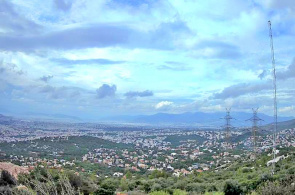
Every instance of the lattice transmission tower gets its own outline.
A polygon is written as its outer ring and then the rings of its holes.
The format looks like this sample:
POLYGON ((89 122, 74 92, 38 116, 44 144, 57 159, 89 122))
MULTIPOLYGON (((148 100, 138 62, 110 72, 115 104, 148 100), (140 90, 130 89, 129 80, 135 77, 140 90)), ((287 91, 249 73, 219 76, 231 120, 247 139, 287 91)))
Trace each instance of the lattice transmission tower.
POLYGON ((226 146, 227 148, 231 148, 231 130, 232 128, 231 121, 233 118, 231 117, 230 112, 231 108, 226 108, 226 116, 223 118, 221 118, 225 120, 224 131, 225 129, 225 134, 226 146))
POLYGON ((258 122, 260 121, 264 121, 257 116, 258 112, 258 108, 255 109, 253 108, 252 107, 253 115, 250 119, 246 120, 248 121, 252 121, 252 141, 253 151, 255 155, 257 152, 257 133, 259 129, 258 126, 258 122))

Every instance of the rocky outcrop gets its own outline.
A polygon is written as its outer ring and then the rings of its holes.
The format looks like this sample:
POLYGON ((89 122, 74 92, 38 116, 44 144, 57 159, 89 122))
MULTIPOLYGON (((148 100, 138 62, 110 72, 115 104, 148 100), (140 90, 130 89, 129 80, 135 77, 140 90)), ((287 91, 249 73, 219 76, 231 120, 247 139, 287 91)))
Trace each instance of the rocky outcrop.
POLYGON ((0 162, 0 172, 1 170, 5 170, 7 171, 16 178, 17 178, 20 173, 29 173, 28 169, 14 164, 6 162, 0 162))

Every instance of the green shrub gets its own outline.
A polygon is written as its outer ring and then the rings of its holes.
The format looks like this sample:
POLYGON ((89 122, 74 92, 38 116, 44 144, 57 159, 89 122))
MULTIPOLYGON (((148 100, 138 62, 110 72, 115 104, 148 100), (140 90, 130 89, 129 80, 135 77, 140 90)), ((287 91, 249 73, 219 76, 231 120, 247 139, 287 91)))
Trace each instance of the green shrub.
POLYGON ((224 186, 224 194, 227 195, 238 195, 243 194, 243 192, 239 184, 235 181, 233 181, 229 180, 228 182, 227 180, 224 186))
POLYGON ((173 191, 173 195, 186 195, 189 194, 185 191, 178 189, 177 189, 173 191))
POLYGON ((242 169, 242 173, 245 173, 252 172, 251 168, 247 167, 243 167, 242 169))
POLYGON ((295 167, 294 166, 288 169, 288 174, 295 174, 295 167))
POLYGON ((12 188, 8 186, 1 186, 0 189, 0 194, 3 195, 1 194, 6 195, 13 195, 12 188))
POLYGON ((95 191, 94 195, 111 195, 115 194, 116 188, 117 190, 118 185, 117 181, 116 181, 112 179, 107 179, 103 181, 96 192, 95 191))
POLYGON ((196 183, 189 183, 188 185, 187 183, 186 190, 186 191, 195 192, 201 193, 205 193, 206 189, 207 188, 203 185, 196 183))
POLYGON ((151 188, 151 191, 159 191, 163 188, 162 187, 160 184, 156 183, 154 183, 151 188))
POLYGON ((174 188, 184 190, 186 188, 187 182, 183 180, 179 180, 174 184, 174 188))
POLYGON ((8 171, 4 170, 1 173, 0 182, 0 186, 13 186, 17 185, 17 181, 16 180, 8 171))
POLYGON ((148 194, 151 195, 168 195, 170 194, 164 191, 155 191, 148 194))
POLYGON ((217 191, 217 187, 214 185, 209 185, 207 189, 209 193, 210 192, 217 191))
POLYGON ((83 184, 82 178, 78 175, 72 172, 70 172, 66 175, 68 175, 69 181, 72 186, 76 189, 80 188, 83 184))

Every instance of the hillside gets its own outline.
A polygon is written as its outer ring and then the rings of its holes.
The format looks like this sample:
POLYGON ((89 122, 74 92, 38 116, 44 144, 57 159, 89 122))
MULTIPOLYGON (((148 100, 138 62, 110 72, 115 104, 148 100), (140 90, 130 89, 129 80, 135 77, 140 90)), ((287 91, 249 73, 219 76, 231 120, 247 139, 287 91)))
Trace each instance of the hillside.
POLYGON ((78 137, 58 138, 45 138, 37 140, 31 141, 27 141, 11 143, 0 143, 0 149, 8 155, 15 155, 36 156, 48 158, 51 157, 51 158, 59 156, 68 159, 74 159, 77 157, 81 157, 86 153, 100 147, 116 149, 114 148, 131 148, 128 144, 116 143, 98 138, 86 136, 82 136, 78 137))
MULTIPOLYGON (((24 175, 18 180, 19 184, 24 185, 32 191, 37 192, 44 190, 60 192, 64 186, 67 194, 74 194, 74 192, 82 194, 87 194, 92 193, 97 195, 102 194, 112 195, 116 192, 122 192, 130 194, 151 194, 163 195, 176 194, 184 195, 195 194, 222 194, 272 194, 276 195, 283 194, 293 194, 295 191, 295 186, 290 184, 295 182, 294 174, 295 172, 295 167, 293 163, 295 159, 294 148, 290 148, 281 150, 279 155, 281 160, 276 163, 275 171, 275 175, 271 175, 272 166, 267 166, 267 162, 272 158, 266 153, 257 156, 256 160, 252 160, 248 157, 237 161, 229 162, 224 166, 218 167, 214 170, 206 172, 201 172, 195 171, 191 174, 187 175, 173 176, 171 173, 163 171, 154 171, 143 175, 130 171, 124 172, 124 177, 104 178, 99 178, 88 175, 81 175, 68 170, 61 172, 57 170, 49 170, 41 168, 36 169, 29 175, 24 175)), ((16 190, 12 184, 9 188, 16 190)))
MULTIPOLYGON (((286 121, 278 122, 278 127, 277 125, 278 130, 288 129, 295 128, 295 119, 290 120, 286 121)), ((269 124, 263 127, 265 130, 271 130, 273 129, 273 125, 271 124, 269 124)))

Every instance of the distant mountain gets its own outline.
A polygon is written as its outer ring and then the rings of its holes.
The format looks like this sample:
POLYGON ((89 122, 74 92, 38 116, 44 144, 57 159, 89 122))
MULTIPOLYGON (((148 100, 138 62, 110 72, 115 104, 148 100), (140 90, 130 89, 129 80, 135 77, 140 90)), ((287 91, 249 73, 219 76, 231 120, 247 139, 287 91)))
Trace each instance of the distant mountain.
POLYGON ((10 122, 14 119, 12 117, 8 116, 7 116, 0 114, 0 124, 10 124, 10 122))
POLYGON ((41 119, 50 120, 54 120, 71 121, 80 121, 82 120, 78 117, 69 115, 59 114, 52 114, 38 113, 28 112, 30 113, 26 113, 25 116, 30 118, 41 119))
MULTIPOLYGON (((211 113, 197 112, 191 113, 193 112, 185 112, 187 113, 175 114, 163 113, 159 113, 151 115, 127 116, 122 116, 110 117, 106 120, 111 121, 116 121, 136 123, 142 123, 160 125, 174 125, 172 124, 181 125, 204 126, 218 127, 223 125, 224 121, 225 113, 221 112, 211 113)), ((252 113, 238 112, 232 112, 231 115, 234 119, 232 121, 232 125, 237 127, 246 126, 251 126, 251 122, 246 120, 252 118, 252 113)), ((257 114, 263 121, 261 121, 261 125, 272 123, 274 117, 263 114, 257 114)), ((278 121, 285 121, 290 120, 295 118, 292 117, 278 117, 278 121)))
MULTIPOLYGON (((288 129, 293 128, 295 128, 295 119, 290 120, 286 121, 278 122, 277 127, 278 130, 288 129)), ((271 130, 273 129, 273 125, 271 124, 269 124, 264 127, 266 130, 271 130)))

